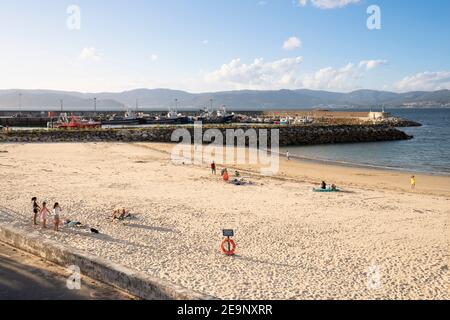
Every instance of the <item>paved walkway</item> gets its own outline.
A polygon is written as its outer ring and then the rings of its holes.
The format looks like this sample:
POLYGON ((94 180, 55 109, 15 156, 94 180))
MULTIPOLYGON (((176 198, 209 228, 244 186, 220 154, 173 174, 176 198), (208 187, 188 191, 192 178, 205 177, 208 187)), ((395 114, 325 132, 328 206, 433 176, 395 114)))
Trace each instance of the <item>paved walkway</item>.
POLYGON ((86 277, 82 277, 81 290, 69 290, 66 285, 67 278, 70 274, 67 270, 54 264, 48 262, 40 258, 16 249, 0 242, 0 300, 128 300, 133 298, 109 286, 86 277))

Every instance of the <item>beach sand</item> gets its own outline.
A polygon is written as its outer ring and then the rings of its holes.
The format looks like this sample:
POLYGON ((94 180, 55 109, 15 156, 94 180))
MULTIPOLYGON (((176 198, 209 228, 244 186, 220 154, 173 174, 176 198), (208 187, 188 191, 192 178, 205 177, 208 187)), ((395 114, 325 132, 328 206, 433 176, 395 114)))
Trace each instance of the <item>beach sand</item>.
POLYGON ((245 176, 256 184, 245 186, 226 185, 219 176, 212 176, 207 162, 202 166, 172 164, 169 153, 174 146, 165 144, 149 144, 91 143, 85 144, 0 144, 0 158, 0 221, 58 241, 203 293, 226 299, 449 299, 450 177, 417 175, 417 190, 409 190, 409 173, 384 171, 281 160, 279 174, 273 177, 260 176, 257 165, 240 165, 245 176), (63 209, 61 218, 81 221, 100 230, 101 235, 93 235, 82 230, 64 229, 59 233, 31 226, 31 196, 53 203, 58 200, 63 209), (237 256, 227 258, 219 250, 224 228, 236 230, 237 256), (111 223, 112 210, 126 206, 136 217, 124 223, 111 223), (311 192, 322 180, 339 185, 346 192, 325 194, 311 192))

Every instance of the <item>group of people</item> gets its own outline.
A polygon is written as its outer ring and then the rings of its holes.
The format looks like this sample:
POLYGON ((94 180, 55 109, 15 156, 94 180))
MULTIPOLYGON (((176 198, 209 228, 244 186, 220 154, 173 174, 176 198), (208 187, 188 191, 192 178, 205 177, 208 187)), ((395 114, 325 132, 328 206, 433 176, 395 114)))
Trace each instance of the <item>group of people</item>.
MULTIPOLYGON (((234 176, 230 177, 230 175, 227 168, 223 168, 221 171, 221 176, 224 181, 225 182, 230 183, 235 185, 239 185, 254 184, 251 182, 246 180, 242 177, 240 172, 236 170, 234 173, 234 176)), ((217 175, 217 167, 215 162, 213 161, 211 164, 211 171, 213 175, 217 175)))
MULTIPOLYGON (((321 185, 321 189, 324 190, 328 189, 327 188, 327 185, 325 181, 322 181, 321 185)), ((337 190, 337 186, 334 184, 331 185, 331 190, 337 190)))
POLYGON ((38 216, 43 228, 47 228, 47 221, 49 216, 53 215, 54 227, 54 231, 59 231, 60 219, 61 208, 58 202, 54 203, 52 211, 48 208, 47 203, 44 201, 41 206, 38 203, 37 197, 32 197, 33 219, 33 223, 36 227, 38 224, 38 216))
POLYGON ((113 210, 112 221, 122 221, 128 218, 132 218, 131 213, 124 208, 120 209, 113 210))
MULTIPOLYGON (((224 181, 227 182, 230 180, 230 175, 227 168, 223 168, 221 171, 221 175, 224 181)), ((217 167, 215 162, 213 161, 211 164, 211 173, 214 175, 218 174, 217 173, 217 167)), ((235 178, 240 178, 241 176, 240 172, 239 171, 235 171, 235 178)))

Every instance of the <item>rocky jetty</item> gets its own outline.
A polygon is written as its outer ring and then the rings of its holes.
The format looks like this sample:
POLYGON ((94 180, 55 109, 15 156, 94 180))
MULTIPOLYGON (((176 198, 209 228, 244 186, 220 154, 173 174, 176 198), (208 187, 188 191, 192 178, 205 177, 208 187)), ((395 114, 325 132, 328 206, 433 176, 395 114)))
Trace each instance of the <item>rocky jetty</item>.
POLYGON ((387 124, 392 126, 395 127, 418 127, 422 126, 422 124, 417 122, 401 118, 393 117, 395 118, 389 118, 389 120, 387 124))
MULTIPOLYGON (((379 125, 328 125, 320 126, 316 125, 306 126, 273 126, 269 125, 261 126, 247 126, 225 125, 223 126, 203 126, 203 133, 209 129, 218 129, 226 138, 227 131, 243 129, 245 133, 249 130, 255 130, 258 134, 260 129, 266 129, 268 133, 268 139, 270 144, 271 129, 279 129, 280 146, 350 143, 383 141, 404 140, 411 139, 412 137, 401 131, 391 126, 379 125)), ((41 143, 64 142, 172 142, 172 135, 175 129, 180 129, 180 127, 172 126, 163 126, 159 127, 128 129, 102 129, 80 130, 33 130, 0 132, 0 142, 7 143, 41 143)), ((185 129, 194 137, 194 130, 193 126, 187 126, 182 129, 185 129)))

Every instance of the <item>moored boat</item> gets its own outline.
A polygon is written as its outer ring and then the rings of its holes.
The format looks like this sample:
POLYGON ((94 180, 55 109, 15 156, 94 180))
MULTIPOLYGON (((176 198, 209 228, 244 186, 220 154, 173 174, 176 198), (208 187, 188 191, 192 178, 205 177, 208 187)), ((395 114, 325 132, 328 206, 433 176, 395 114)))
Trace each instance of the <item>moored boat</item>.
POLYGON ((137 116, 132 110, 128 110, 123 117, 120 117, 115 115, 110 118, 106 120, 102 120, 102 125, 138 125, 145 124, 146 120, 142 117, 137 116))
POLYGON ((223 107, 215 111, 210 111, 209 109, 205 109, 200 116, 195 119, 196 121, 200 121, 203 123, 208 124, 212 124, 229 123, 233 121, 235 117, 235 113, 227 113, 226 109, 227 108, 223 107))
POLYGON ((101 128, 102 125, 101 122, 90 119, 88 120, 81 117, 72 115, 68 118, 67 114, 61 114, 57 121, 56 122, 52 122, 48 124, 48 127, 52 128, 61 129, 84 129, 97 128, 101 128))

